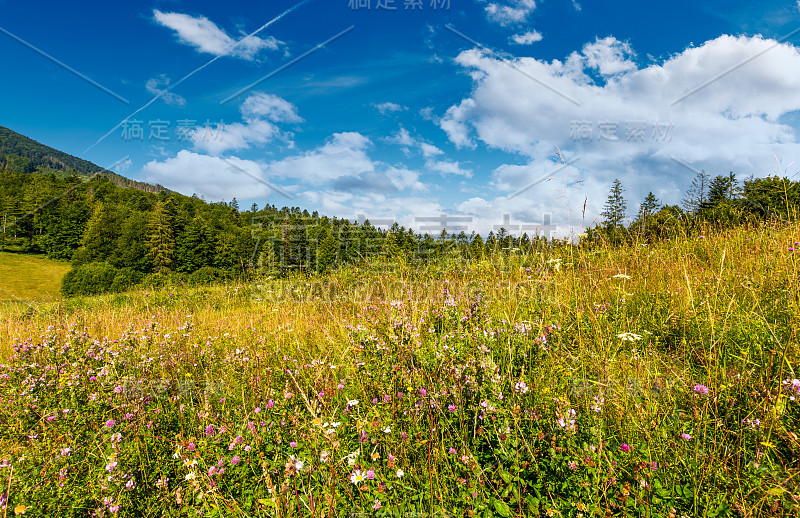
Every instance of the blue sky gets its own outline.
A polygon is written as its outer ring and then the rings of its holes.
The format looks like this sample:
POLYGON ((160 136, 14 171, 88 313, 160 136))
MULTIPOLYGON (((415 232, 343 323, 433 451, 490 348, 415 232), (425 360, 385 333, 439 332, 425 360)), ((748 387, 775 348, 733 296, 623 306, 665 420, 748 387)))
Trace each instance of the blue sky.
POLYGON ((484 234, 500 226, 532 233, 549 218, 561 237, 596 222, 614 177, 626 187, 630 218, 649 190, 665 203, 678 203, 697 169, 720 175, 733 170, 740 178, 776 173, 794 176, 799 169, 800 52, 800 1, 747 2, 579 2, 568 0, 327 0, 228 3, 197 1, 26 3, 0 0, 0 49, 4 73, 0 81, 0 125, 128 176, 215 201, 298 206, 333 216, 398 222, 419 231, 428 224, 419 219, 445 214, 470 219, 461 226, 484 234), (42 52, 72 68, 68 71, 42 52), (254 88, 240 91, 269 75, 254 88))

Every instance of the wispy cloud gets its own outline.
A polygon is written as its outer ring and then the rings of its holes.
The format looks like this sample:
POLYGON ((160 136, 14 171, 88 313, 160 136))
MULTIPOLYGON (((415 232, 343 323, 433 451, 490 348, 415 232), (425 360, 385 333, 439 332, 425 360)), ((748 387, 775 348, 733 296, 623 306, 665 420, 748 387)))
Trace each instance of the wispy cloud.
POLYGON ((146 89, 150 94, 158 96, 168 105, 179 106, 185 106, 186 100, 181 96, 165 89, 170 85, 170 79, 164 73, 158 77, 149 79, 145 85, 146 89))
POLYGON ((373 105, 382 115, 386 115, 387 113, 391 113, 405 111, 409 108, 392 102, 385 102, 383 103, 373 105))
POLYGON ((281 42, 271 36, 264 38, 252 35, 243 34, 244 38, 238 42, 205 16, 194 17, 186 14, 170 12, 164 12, 157 9, 153 10, 155 22, 176 32, 179 41, 184 44, 195 48, 198 52, 220 56, 229 56, 251 61, 255 60, 258 54, 263 50, 278 50, 281 42))

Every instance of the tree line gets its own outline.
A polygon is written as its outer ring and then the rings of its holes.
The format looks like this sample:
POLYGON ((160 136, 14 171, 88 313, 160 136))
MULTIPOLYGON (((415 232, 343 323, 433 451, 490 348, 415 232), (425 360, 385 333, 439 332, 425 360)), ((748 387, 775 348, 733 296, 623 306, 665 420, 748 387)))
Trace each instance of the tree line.
MULTIPOLYGON (((63 290, 66 295, 90 294, 125 290, 136 285, 156 285, 172 282, 200 283, 261 273, 286 276, 289 272, 318 273, 344 265, 356 265, 375 258, 428 262, 448 257, 479 258, 499 253, 525 253, 553 246, 569 246, 566 242, 539 236, 511 236, 505 228, 484 238, 477 234, 451 234, 444 230, 436 238, 395 224, 387 230, 341 218, 330 218, 295 207, 255 206, 240 212, 237 201, 209 203, 195 196, 186 196, 165 190, 154 192, 120 186, 104 175, 85 177, 57 175, 45 168, 32 173, 4 169, 0 169, 0 250, 47 254, 49 258, 70 261, 73 267, 64 278, 63 290)), ((595 242, 622 243, 637 240, 653 241, 692 231, 707 223, 725 226, 772 219, 795 219, 800 205, 800 183, 777 177, 746 180, 741 186, 733 174, 712 178, 704 173, 698 173, 680 206, 662 206, 651 192, 640 205, 635 218, 626 225, 627 206, 621 181, 614 181, 603 211, 603 222, 586 230, 578 246, 591 246, 595 242)))

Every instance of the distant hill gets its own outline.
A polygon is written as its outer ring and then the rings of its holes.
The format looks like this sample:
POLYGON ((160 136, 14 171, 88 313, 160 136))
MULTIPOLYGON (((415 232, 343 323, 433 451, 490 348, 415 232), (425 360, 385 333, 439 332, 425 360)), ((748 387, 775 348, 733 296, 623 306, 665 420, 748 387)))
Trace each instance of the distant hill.
POLYGON ((132 180, 107 170, 91 162, 84 160, 47 146, 5 127, 0 126, 0 170, 28 173, 53 173, 59 175, 73 175, 81 177, 89 177, 99 174, 107 177, 115 184, 122 187, 129 187, 148 192, 168 191, 162 186, 132 180))

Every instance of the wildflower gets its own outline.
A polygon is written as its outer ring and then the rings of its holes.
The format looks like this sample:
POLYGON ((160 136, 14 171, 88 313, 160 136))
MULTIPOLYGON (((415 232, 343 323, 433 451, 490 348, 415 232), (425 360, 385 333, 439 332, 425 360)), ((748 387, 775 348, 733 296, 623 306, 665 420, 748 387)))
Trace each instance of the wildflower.
POLYGON ((260 407, 256 407, 254 410, 255 413, 259 413, 261 412, 261 408, 260 407))
POLYGON ((297 443, 295 441, 291 441, 293 442, 290 442, 290 446, 291 448, 295 448, 297 447, 297 443))
POLYGON ((105 423, 105 427, 110 428, 111 428, 116 425, 116 421, 112 419, 110 419, 105 423))
POLYGON ((235 465, 239 463, 241 460, 239 456, 234 455, 230 461, 231 465, 235 465))
POLYGON ((458 452, 452 447, 450 447, 448 451, 449 454, 455 454, 458 452))
POLYGON ((365 474, 365 478, 369 480, 374 480, 375 476, 375 472, 373 468, 370 468, 365 474))
POLYGON ((384 428, 383 431, 386 434, 390 434, 391 432, 391 428, 388 426, 384 428))
POLYGON ((456 406, 452 404, 451 404, 447 406, 448 410, 448 411, 452 412, 451 413, 456 411, 456 406))
POLYGON ((640 335, 633 333, 628 332, 624 332, 617 335, 617 337, 621 339, 623 341, 638 341, 641 339, 641 335, 640 335))
POLYGON ((573 461, 569 461, 568 464, 569 469, 573 470, 577 469, 577 462, 573 461))
POLYGON ((420 388, 419 391, 420 396, 424 397, 428 394, 427 393, 426 389, 422 388, 420 388))
POLYGON ((377 510, 381 508, 381 504, 380 500, 376 499, 375 500, 373 506, 372 506, 374 510, 377 510))
POLYGON ((14 514, 25 514, 27 509, 28 508, 24 505, 20 505, 14 508, 14 514))
POLYGON ((118 462, 115 460, 113 460, 107 464, 105 468, 109 473, 113 472, 116 467, 118 466, 118 462))
POLYGON ((159 487, 167 487, 169 480, 169 478, 165 477, 162 476, 156 483, 156 486, 159 487))
POLYGON ((691 440, 692 436, 687 433, 682 433, 680 437, 684 440, 687 441, 691 440))
POLYGON ((134 487, 135 487, 135 482, 133 478, 132 478, 126 483, 125 487, 130 490, 131 489, 134 487))
POLYGON ((185 480, 190 481, 194 480, 196 478, 196 474, 194 472, 190 472, 185 476, 185 480))
POLYGON ((617 274, 612 277, 612 278, 630 280, 631 278, 631 277, 627 275, 623 274, 617 274))
POLYGON ((402 478, 404 475, 404 471, 402 469, 398 469, 396 472, 396 476, 399 478, 402 478))
POLYGON ((358 485, 359 483, 363 482, 365 478, 363 473, 359 470, 355 470, 351 475, 349 479, 352 484, 358 485))
POLYGON ((627 443, 623 443, 620 447, 619 449, 624 452, 628 452, 630 451, 630 447, 627 443))
POLYGON ((327 451, 322 451, 320 455, 320 462, 324 464, 326 464, 329 458, 329 452, 327 451))
POLYGON ((349 407, 354 407, 358 405, 360 401, 356 400, 348 400, 347 405, 349 407))
POLYGON ((705 385, 697 384, 693 387, 693 390, 699 394, 707 395, 709 393, 709 389, 705 385))
POLYGON ((205 435, 208 436, 214 436, 215 433, 213 425, 209 424, 205 429, 205 435))

